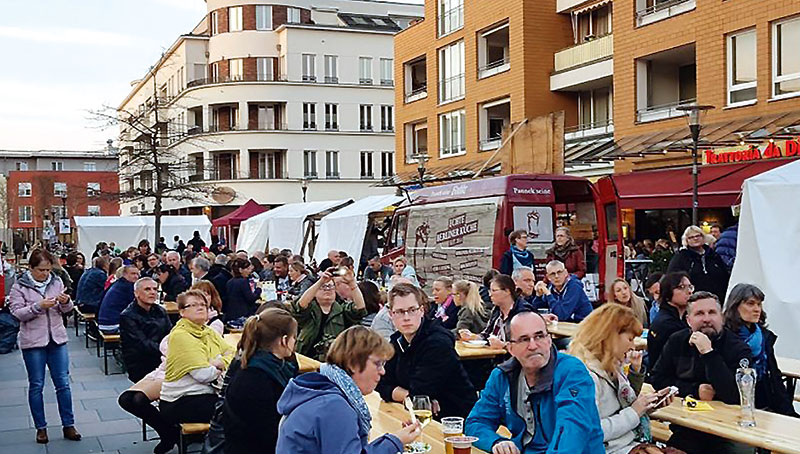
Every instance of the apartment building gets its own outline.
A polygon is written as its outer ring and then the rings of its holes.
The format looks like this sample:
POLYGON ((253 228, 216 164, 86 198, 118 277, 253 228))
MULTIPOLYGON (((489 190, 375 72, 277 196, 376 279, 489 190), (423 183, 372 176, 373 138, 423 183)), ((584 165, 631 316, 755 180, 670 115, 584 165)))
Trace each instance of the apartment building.
MULTIPOLYGON (((533 6, 522 0, 502 0, 487 2, 472 0, 427 0, 425 4, 425 18, 395 36, 395 71, 397 82, 395 96, 397 133, 395 138, 397 156, 398 182, 412 182, 416 179, 419 159, 425 161, 426 178, 442 180, 471 175, 485 164, 499 147, 502 131, 512 124, 555 111, 565 111, 568 125, 575 125, 577 110, 574 94, 550 90, 550 79, 553 68, 553 54, 574 42, 569 16, 556 14, 557 0, 542 0, 533 6)), ((489 167, 489 172, 499 170, 499 165, 489 167)))
MULTIPOLYGON (((186 181, 210 183, 232 197, 195 201, 167 200, 165 210, 175 213, 206 213, 215 218, 252 198, 260 204, 273 206, 304 200, 326 200, 349 197, 356 198, 392 190, 374 187, 380 179, 395 174, 393 36, 423 14, 421 5, 361 0, 331 0, 320 6, 309 0, 274 1, 238 0, 207 0, 207 15, 191 33, 181 36, 143 79, 137 81, 119 107, 120 115, 143 115, 152 126, 157 117, 166 139, 161 144, 167 156, 187 162, 186 181)), ((122 189, 152 186, 153 169, 140 169, 120 175, 122 189)), ((135 150, 140 134, 133 128, 122 125, 120 162, 124 162, 126 150, 135 150)), ((123 203, 123 215, 151 212, 152 200, 123 203)))

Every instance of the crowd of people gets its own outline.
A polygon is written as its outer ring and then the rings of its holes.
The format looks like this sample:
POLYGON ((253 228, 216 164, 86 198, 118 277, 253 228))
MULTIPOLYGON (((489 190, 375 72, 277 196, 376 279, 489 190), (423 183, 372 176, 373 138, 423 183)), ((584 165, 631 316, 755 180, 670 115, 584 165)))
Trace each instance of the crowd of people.
POLYGON ((32 252, 28 270, 15 283, 8 298, 11 311, 21 322, 20 343, 30 382, 29 402, 40 443, 48 442, 42 397, 45 365, 51 368, 65 438, 80 440, 72 415, 65 328, 61 318, 76 305, 81 311, 97 313, 99 331, 120 334, 122 359, 132 386, 119 396, 119 405, 155 429, 161 438, 153 452, 168 453, 178 441, 178 424, 193 422, 212 423, 204 447, 211 452, 397 453, 420 435, 421 425, 409 422, 397 432, 369 440, 372 417, 364 397, 376 391, 384 401, 402 403, 412 396, 429 396, 435 419, 452 416, 465 418, 465 434, 478 437, 476 447, 494 454, 545 453, 649 453, 754 452, 749 448, 709 434, 673 425, 668 446, 654 444, 648 415, 680 396, 739 404, 735 372, 744 358, 757 371, 756 408, 798 417, 774 356, 777 336, 767 328, 763 293, 752 284, 736 284, 725 301, 729 278, 727 266, 705 242, 702 229, 692 226, 683 233, 684 248, 675 253, 665 274, 651 273, 643 285, 646 298, 636 295, 623 277, 612 282, 603 304, 592 305, 580 281, 587 264, 566 227, 556 229, 556 244, 547 252, 544 275, 538 280, 524 230, 512 232, 499 270, 487 270, 481 283, 441 276, 432 280, 427 294, 414 268, 401 256, 387 264, 374 256, 361 273, 347 254, 332 250, 319 267, 286 249, 250 254, 192 241, 154 252, 146 240, 116 256, 108 244, 100 244, 90 269, 76 271, 84 262, 80 255, 67 256, 64 272, 73 278, 67 286, 59 275, 60 262, 43 249, 32 252), (455 347, 457 341, 480 341, 508 352, 494 360, 461 361, 455 347), (580 323, 573 339, 552 339, 547 328, 560 321, 580 323), (295 353, 322 361, 320 370, 299 375, 295 353), (242 330, 238 348, 232 348, 222 337, 226 330, 242 330), (649 327, 646 351, 635 351, 633 340, 649 327), (180 318, 172 320, 160 302, 176 301, 180 318), (509 438, 497 433, 502 425, 511 433, 509 438), (643 391, 645 381, 656 391, 643 391))

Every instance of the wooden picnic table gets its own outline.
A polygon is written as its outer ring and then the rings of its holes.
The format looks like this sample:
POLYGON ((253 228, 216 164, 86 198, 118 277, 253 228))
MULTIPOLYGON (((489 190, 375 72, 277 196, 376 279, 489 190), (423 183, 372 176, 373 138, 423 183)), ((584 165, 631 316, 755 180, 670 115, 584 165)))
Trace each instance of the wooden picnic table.
MULTIPOLYGON (((740 412, 740 406, 726 404, 719 401, 710 401, 713 411, 693 412, 683 407, 682 399, 676 398, 670 406, 657 410, 651 414, 651 418, 664 421, 684 427, 700 431, 752 446, 769 450, 775 453, 792 454, 800 454, 800 420, 779 414, 760 410, 755 410, 756 427, 741 427, 738 423, 740 412)), ((653 387, 646 383, 642 391, 652 391, 653 387)))
POLYGON ((161 304, 164 308, 166 311, 168 315, 175 315, 179 313, 178 305, 177 302, 173 301, 166 301, 161 304))
POLYGON ((467 347, 463 341, 456 341, 455 348, 459 358, 463 360, 482 359, 490 359, 507 353, 505 349, 497 349, 486 346, 477 348, 471 347, 467 347))
MULTIPOLYGON (((321 363, 315 359, 296 353, 296 357, 299 365, 299 373, 302 373, 318 371, 321 363)), ((239 341, 241 337, 241 333, 230 333, 223 336, 226 341, 230 345, 236 350, 239 341)))
MULTIPOLYGON (((579 324, 577 323, 559 321, 557 324, 548 324, 547 326, 548 332, 559 337, 573 337, 577 332, 579 324)), ((647 340, 642 337, 636 337, 634 340, 635 349, 640 350, 645 350, 647 347, 647 340)))
POLYGON ((779 368, 784 376, 788 377, 794 380, 800 378, 800 360, 795 359, 791 358, 780 357, 776 357, 778 364, 779 368))

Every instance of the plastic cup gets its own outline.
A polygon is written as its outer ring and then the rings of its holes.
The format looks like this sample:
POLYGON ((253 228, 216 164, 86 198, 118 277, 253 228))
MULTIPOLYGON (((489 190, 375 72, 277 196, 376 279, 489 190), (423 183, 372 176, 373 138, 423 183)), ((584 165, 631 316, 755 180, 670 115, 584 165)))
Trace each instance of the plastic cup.
POLYGON ((470 454, 473 443, 478 440, 478 437, 466 436, 461 436, 457 437, 448 437, 444 440, 446 444, 451 444, 453 448, 453 454, 470 454))
POLYGON ((458 437, 463 436, 464 419, 460 417, 446 417, 441 419, 442 432, 445 439, 445 448, 446 454, 454 454, 453 448, 452 444, 446 441, 449 437, 458 437))

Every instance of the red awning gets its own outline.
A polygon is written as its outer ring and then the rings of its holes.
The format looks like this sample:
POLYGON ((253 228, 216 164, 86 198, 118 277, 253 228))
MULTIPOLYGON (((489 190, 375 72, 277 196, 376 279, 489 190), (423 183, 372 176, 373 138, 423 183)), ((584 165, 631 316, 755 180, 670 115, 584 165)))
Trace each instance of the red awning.
POLYGON ((238 226, 243 221, 258 214, 265 212, 267 209, 251 199, 234 211, 225 216, 216 219, 212 221, 213 228, 231 225, 232 226, 238 226))
MULTIPOLYGON (((615 186, 620 202, 620 208, 637 209, 688 209, 692 207, 692 175, 690 167, 634 172, 610 176, 615 186)), ((793 161, 788 158, 755 162, 724 165, 701 166, 698 180, 699 208, 721 208, 736 204, 741 192, 743 181, 748 178, 793 161)))

